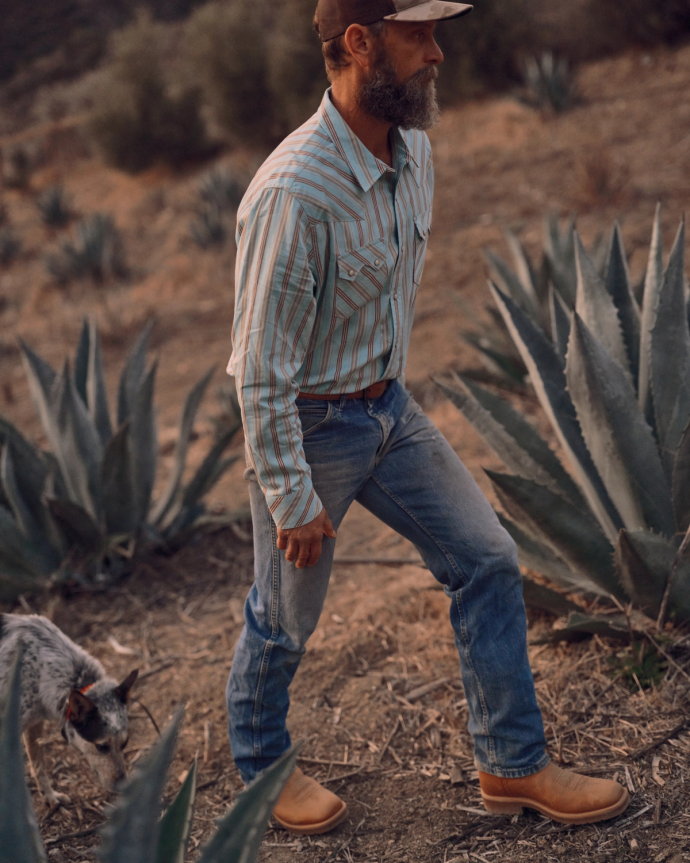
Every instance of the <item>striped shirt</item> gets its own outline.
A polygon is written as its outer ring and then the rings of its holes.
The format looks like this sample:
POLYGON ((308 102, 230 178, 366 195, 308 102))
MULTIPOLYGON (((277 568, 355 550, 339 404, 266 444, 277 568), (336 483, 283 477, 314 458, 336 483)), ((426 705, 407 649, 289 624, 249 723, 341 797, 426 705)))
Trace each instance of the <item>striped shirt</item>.
POLYGON ((299 390, 322 394, 355 392, 379 381, 403 377, 418 285, 421 279, 431 219, 433 172, 429 140, 424 132, 392 130, 393 169, 373 156, 349 128, 332 103, 328 90, 317 113, 283 141, 258 171, 239 206, 237 228, 236 295, 232 354, 227 371, 235 376, 245 431, 247 461, 254 469, 276 524, 285 529, 307 524, 321 512, 322 505, 312 486, 310 469, 304 457, 301 426, 295 399, 299 390))

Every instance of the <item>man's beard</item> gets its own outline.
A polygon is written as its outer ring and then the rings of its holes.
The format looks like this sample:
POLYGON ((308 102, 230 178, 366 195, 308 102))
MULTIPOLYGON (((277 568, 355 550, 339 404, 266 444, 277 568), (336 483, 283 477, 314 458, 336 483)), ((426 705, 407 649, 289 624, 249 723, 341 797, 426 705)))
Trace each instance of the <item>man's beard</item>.
POLYGON ((397 75, 387 56, 382 55, 371 78, 362 85, 357 94, 357 101, 360 107, 373 117, 403 129, 415 129, 424 130, 434 126, 438 123, 440 112, 437 100, 435 80, 438 74, 435 66, 420 70, 403 83, 397 83, 397 75))

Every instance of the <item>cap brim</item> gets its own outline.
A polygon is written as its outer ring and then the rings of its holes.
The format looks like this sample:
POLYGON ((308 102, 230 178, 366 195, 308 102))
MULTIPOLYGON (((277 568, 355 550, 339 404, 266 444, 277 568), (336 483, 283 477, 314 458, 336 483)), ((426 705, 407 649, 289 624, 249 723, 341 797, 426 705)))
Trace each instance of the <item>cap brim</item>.
POLYGON ((384 16, 384 20, 405 21, 430 21, 451 19, 466 15, 474 9, 473 5, 451 2, 443 0, 425 0, 427 1, 399 12, 384 16))

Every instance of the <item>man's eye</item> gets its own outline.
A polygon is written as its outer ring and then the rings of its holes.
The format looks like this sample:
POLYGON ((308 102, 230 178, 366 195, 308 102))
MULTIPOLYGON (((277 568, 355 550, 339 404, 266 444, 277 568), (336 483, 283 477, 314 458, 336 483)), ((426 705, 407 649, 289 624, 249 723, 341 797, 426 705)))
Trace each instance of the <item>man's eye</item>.
POLYGON ((110 751, 110 745, 108 744, 95 744, 96 748, 99 753, 104 754, 108 754, 110 751))

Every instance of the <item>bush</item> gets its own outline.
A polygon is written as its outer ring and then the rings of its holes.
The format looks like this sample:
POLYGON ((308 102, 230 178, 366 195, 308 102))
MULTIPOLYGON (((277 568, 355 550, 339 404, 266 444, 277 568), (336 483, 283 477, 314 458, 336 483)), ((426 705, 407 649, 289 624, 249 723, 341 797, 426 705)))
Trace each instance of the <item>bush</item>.
POLYGON ((36 204, 44 223, 51 227, 60 227, 65 225, 69 222, 72 215, 68 201, 61 186, 55 186, 47 189, 41 194, 37 200, 36 204))
POLYGON ((47 258, 46 265, 49 272, 62 287, 77 279, 89 278, 96 284, 100 285, 109 279, 122 279, 128 275, 121 237, 110 215, 97 213, 84 219, 77 225, 74 240, 63 239, 59 251, 47 258))
POLYGON ((136 22, 113 36, 114 60, 99 94, 97 104, 89 123, 91 135, 109 163, 124 170, 137 172, 160 160, 177 168, 186 160, 205 156, 209 150, 204 127, 199 111, 199 97, 196 90, 188 89, 176 95, 170 93, 163 72, 158 47, 158 28, 145 14, 140 14, 136 22))
POLYGON ((521 97, 522 101, 546 113, 560 114, 568 110, 577 103, 577 93, 574 76, 568 62, 565 58, 555 58, 552 52, 546 52, 539 57, 527 57, 524 63, 523 72, 526 93, 521 97))
POLYGON ((150 326, 145 329, 130 352, 119 381, 116 426, 112 423, 105 388, 99 336, 94 324, 84 323, 72 371, 68 362, 58 374, 22 341, 22 354, 30 390, 51 450, 48 454, 35 448, 7 421, 0 418, 0 596, 5 598, 44 586, 50 578, 74 578, 85 582, 119 577, 128 572, 134 555, 178 548, 212 518, 206 515, 202 499, 237 457, 222 457, 240 421, 218 438, 187 485, 181 485, 194 421, 213 370, 209 371, 189 393, 183 408, 172 474, 162 494, 152 503, 157 463, 158 447, 153 400, 156 364, 145 368, 150 326))

